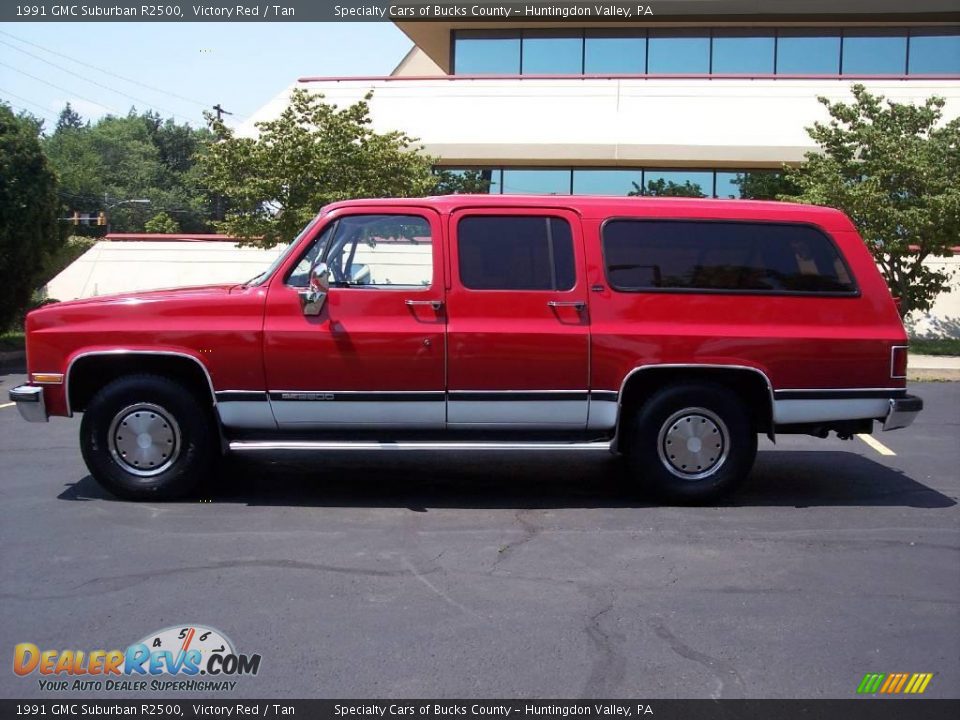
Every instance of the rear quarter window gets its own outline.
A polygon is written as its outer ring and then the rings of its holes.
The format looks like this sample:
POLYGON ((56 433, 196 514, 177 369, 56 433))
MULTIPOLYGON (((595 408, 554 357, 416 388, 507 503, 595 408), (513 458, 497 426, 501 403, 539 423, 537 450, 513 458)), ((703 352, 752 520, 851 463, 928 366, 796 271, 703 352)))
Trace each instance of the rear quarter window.
POLYGON ((810 225, 782 223, 668 220, 612 219, 604 224, 602 232, 603 251, 608 282, 614 289, 627 292, 658 291, 740 292, 780 294, 828 294, 853 295, 857 293, 854 277, 835 244, 824 232, 810 225))

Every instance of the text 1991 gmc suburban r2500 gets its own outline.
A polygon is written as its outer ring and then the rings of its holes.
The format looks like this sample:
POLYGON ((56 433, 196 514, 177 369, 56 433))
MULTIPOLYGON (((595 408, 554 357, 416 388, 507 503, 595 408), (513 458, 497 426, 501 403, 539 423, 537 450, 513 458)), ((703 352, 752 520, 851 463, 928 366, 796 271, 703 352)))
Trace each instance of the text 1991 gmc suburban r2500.
POLYGON ((675 501, 706 501, 730 489, 748 474, 755 457, 758 433, 868 434, 876 421, 886 430, 908 426, 923 404, 906 392, 907 339, 894 302, 855 226, 840 211, 803 205, 725 200, 463 195, 420 199, 346 201, 327 206, 265 273, 244 284, 146 292, 50 304, 27 315, 28 383, 9 393, 31 422, 82 412, 80 446, 92 476, 120 498, 140 499, 182 496, 210 473, 221 452, 344 449, 605 449, 624 454, 630 474, 675 501))

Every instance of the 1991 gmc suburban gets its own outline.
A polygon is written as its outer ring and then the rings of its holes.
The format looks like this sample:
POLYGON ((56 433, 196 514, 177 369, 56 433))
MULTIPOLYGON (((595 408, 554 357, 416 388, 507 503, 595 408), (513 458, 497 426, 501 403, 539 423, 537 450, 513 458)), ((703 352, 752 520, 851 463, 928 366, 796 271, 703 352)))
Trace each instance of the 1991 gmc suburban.
POLYGON ((630 474, 675 501, 706 501, 730 489, 749 473, 756 453, 758 433, 868 434, 877 420, 886 430, 908 426, 923 404, 905 392, 907 341, 894 301, 853 224, 839 211, 802 205, 724 200, 463 195, 421 199, 348 201, 327 206, 266 272, 244 284, 137 293, 52 304, 30 313, 26 322, 29 382, 9 393, 27 421, 82 412, 81 451, 94 478, 123 499, 169 498, 186 494, 211 471, 222 451, 365 449, 601 449, 624 454, 630 474))

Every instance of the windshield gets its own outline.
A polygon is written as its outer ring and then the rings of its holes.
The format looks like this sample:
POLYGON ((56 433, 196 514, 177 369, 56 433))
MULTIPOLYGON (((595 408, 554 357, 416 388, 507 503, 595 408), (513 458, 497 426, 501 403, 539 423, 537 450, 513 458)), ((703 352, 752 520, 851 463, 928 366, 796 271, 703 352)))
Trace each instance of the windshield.
POLYGON ((253 278, 242 284, 246 286, 257 286, 263 283, 272 276, 279 266, 283 263, 298 244, 315 226, 320 220, 322 216, 318 216, 307 225, 284 249, 270 265, 267 269, 253 278))

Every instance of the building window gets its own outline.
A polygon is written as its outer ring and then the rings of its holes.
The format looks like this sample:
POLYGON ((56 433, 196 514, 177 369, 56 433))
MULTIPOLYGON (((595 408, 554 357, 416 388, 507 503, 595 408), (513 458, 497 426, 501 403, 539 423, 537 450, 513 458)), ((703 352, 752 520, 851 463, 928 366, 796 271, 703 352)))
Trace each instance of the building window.
POLYGON ((571 191, 571 169, 566 169, 503 169, 502 194, 570 195, 571 191))
POLYGON ((585 39, 584 58, 584 74, 642 74, 646 72, 646 38, 618 35, 601 31, 587 32, 585 39))
POLYGON ((820 30, 780 30, 777 38, 776 73, 791 75, 837 75, 840 71, 840 54, 841 42, 840 33, 820 30))
POLYGON ((765 34, 747 31, 714 31, 712 43, 712 74, 770 74, 774 73, 775 40, 772 34, 765 34))
POLYGON ((549 36, 525 32, 523 38, 521 74, 559 74, 574 75, 583 73, 583 39, 580 33, 568 36, 561 36, 555 33, 549 36))
POLYGON ((711 171, 662 170, 645 170, 643 190, 640 194, 650 196, 675 196, 698 197, 711 197, 714 193, 713 181, 715 174, 711 171))
MULTIPOLYGON (((496 194, 587 195, 631 196, 678 196, 761 199, 772 199, 781 194, 793 194, 798 191, 786 181, 781 171, 765 169, 716 170, 699 169, 587 168, 578 167, 545 169, 507 168, 471 168, 473 172, 490 182, 489 193, 496 194)), ((465 169, 443 168, 454 174, 462 174, 465 169)))
POLYGON ((635 193, 643 186, 642 170, 598 169, 599 170, 573 169, 573 195, 598 195, 627 196, 635 193))
POLYGON ((867 32, 855 31, 845 31, 843 37, 841 67, 841 73, 847 75, 879 75, 883 74, 902 75, 906 73, 906 52, 907 44, 905 32, 893 30, 889 31, 872 30, 867 32))
POLYGON ((710 42, 709 31, 700 33, 654 30, 650 32, 648 43, 648 72, 652 74, 708 74, 710 70, 710 42))
POLYGON ((832 242, 820 230, 804 225, 734 222, 635 220, 610 220, 603 225, 602 242, 608 280, 613 288, 623 291, 689 290, 702 291, 796 293, 854 293, 856 289, 849 271, 832 242))
POLYGON ((821 75, 888 75, 960 74, 960 26, 912 28, 793 28, 771 29, 742 28, 638 30, 634 32, 603 29, 576 30, 460 31, 454 32, 454 74, 516 75, 521 74, 698 75, 721 74, 814 76, 821 75))
POLYGON ((960 73, 960 33, 957 29, 951 30, 912 30, 910 37, 908 73, 913 74, 955 74, 960 73))
POLYGON ((483 216, 466 216, 457 223, 457 242, 460 278, 464 287, 474 290, 523 290, 564 291, 574 288, 576 278, 572 234, 569 224, 561 218, 538 216, 483 216))
POLYGON ((468 75, 475 74, 516 75, 520 73, 521 40, 518 33, 510 34, 498 33, 472 34, 463 36, 456 34, 454 44, 455 73, 468 75))

